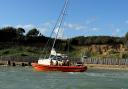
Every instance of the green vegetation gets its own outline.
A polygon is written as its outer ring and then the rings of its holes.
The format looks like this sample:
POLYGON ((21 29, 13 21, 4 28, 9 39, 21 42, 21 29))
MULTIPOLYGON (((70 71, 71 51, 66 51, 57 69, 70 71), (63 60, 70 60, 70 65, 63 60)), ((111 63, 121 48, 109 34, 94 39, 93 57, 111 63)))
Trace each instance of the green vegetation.
MULTIPOLYGON (((72 39, 62 40, 58 39, 56 43, 55 47, 58 52, 66 53, 68 52, 70 56, 75 57, 80 57, 84 55, 88 56, 86 57, 103 58, 128 58, 128 33, 125 33, 127 34, 123 37, 102 36, 90 36, 86 37, 82 36, 71 38, 72 39)), ((38 29, 34 28, 25 33, 25 29, 21 28, 7 27, 0 29, 0 56, 39 56, 48 54, 50 50, 51 46, 53 42, 53 38, 47 37, 41 34, 38 29), (43 49, 46 48, 45 50, 43 49), (46 52, 44 51, 47 50, 46 52), (48 45, 47 43, 48 41, 48 45)))
POLYGON ((42 50, 40 49, 38 49, 34 47, 25 47, 23 46, 21 47, 9 48, 0 50, 0 56, 40 56, 42 52, 42 50))
POLYGON ((72 44, 77 45, 81 45, 79 46, 84 45, 100 44, 100 45, 103 44, 122 44, 124 42, 124 38, 122 37, 118 37, 104 36, 89 36, 87 37, 81 36, 73 38, 72 39, 72 44))

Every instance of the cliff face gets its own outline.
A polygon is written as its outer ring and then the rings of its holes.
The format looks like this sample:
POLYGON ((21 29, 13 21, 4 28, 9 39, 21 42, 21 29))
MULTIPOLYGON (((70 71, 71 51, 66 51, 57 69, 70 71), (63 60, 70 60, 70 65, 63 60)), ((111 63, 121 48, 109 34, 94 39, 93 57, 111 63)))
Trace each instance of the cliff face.
POLYGON ((127 47, 126 47, 122 44, 115 44, 113 45, 93 45, 87 46, 88 50, 92 53, 97 53, 101 54, 106 55, 113 53, 119 53, 123 52, 128 51, 127 47))
POLYGON ((126 48, 121 44, 117 44, 115 45, 93 45, 89 46, 91 52, 100 52, 101 53, 109 51, 107 50, 113 49, 117 51, 124 51, 122 50, 126 48))

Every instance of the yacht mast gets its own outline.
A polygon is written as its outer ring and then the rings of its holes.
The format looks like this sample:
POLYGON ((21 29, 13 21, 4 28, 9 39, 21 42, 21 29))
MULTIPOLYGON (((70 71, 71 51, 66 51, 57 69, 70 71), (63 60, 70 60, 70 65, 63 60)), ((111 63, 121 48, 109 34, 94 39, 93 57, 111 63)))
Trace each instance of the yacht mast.
POLYGON ((60 15, 58 19, 52 32, 54 32, 56 29, 57 31, 52 47, 52 50, 54 48, 55 44, 56 41, 60 31, 60 28, 64 20, 65 14, 66 16, 66 11, 68 6, 69 0, 65 0, 65 3, 61 11, 60 15))

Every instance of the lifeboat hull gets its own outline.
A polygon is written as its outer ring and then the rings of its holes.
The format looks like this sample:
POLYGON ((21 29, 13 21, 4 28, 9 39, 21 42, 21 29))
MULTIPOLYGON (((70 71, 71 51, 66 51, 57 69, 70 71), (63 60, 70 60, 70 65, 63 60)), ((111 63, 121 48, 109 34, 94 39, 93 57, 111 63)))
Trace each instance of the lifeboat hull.
POLYGON ((48 65, 44 65, 36 63, 32 63, 32 67, 37 71, 55 71, 68 72, 85 72, 87 70, 87 66, 60 66, 48 65))

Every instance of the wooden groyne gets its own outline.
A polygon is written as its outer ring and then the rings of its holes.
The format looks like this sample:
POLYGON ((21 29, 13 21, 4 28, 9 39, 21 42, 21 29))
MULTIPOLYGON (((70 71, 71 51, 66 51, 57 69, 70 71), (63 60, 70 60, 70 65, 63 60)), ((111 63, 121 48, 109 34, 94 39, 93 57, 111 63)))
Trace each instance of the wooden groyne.
MULTIPOLYGON (((23 57, 19 57, 15 56, 11 57, 0 56, 0 65, 4 65, 17 66, 17 65, 22 66, 31 66, 32 61, 33 62, 37 62, 39 58, 40 57, 27 57, 29 56, 23 57)), ((86 59, 82 59, 84 64, 92 64, 96 65, 94 64, 103 65, 123 65, 128 66, 128 59, 119 59, 105 58, 104 59, 100 58, 84 58, 86 59)), ((70 58, 72 64, 74 65, 78 62, 81 61, 81 58, 70 58)))
MULTIPOLYGON (((83 59, 84 66, 85 64, 88 68, 89 69, 102 69, 117 70, 128 70, 128 59, 117 59, 107 58, 103 59, 99 58, 85 58, 87 59, 83 59)), ((75 63, 80 61, 82 59, 78 58, 72 58, 71 60, 74 65, 75 63)))
POLYGON ((8 57, 0 56, 0 65, 4 65, 13 66, 31 66, 32 61, 33 62, 37 62, 38 58, 39 57, 20 57, 14 56, 16 57, 12 56, 14 57, 8 57))
MULTIPOLYGON (((97 64, 110 65, 128 65, 128 59, 119 59, 107 58, 101 59, 103 58, 85 58, 87 59, 83 59, 83 63, 86 64, 97 64)), ((75 63, 81 60, 80 58, 71 58, 72 63, 75 63)))

